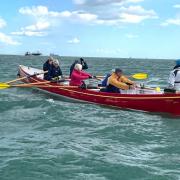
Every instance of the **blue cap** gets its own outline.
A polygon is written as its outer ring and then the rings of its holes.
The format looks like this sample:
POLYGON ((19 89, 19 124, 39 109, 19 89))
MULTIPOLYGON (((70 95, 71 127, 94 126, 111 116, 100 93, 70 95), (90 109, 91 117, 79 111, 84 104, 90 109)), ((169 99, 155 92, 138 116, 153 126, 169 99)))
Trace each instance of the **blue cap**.
POLYGON ((179 59, 177 60, 176 61, 176 65, 180 65, 180 59, 179 59))

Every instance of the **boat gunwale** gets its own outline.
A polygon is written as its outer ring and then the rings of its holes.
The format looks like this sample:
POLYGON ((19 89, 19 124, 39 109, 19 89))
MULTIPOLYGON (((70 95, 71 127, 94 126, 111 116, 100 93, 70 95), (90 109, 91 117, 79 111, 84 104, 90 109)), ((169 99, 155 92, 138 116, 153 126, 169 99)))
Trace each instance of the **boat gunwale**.
MULTIPOLYGON (((53 84, 51 83, 49 83, 47 87, 40 88, 36 87, 39 89, 43 89, 43 90, 51 92, 52 91, 47 90, 46 88, 62 89, 63 90, 79 94, 82 94, 91 96, 107 98, 114 99, 119 99, 136 100, 140 100, 145 99, 143 100, 156 99, 180 99, 180 94, 120 94, 116 93, 98 92, 86 89, 78 88, 80 87, 75 88, 69 87, 64 87, 61 85, 58 86, 60 87, 53 87, 53 84)), ((45 80, 35 77, 37 78, 29 77, 32 79, 38 82, 41 82, 45 80)), ((29 74, 23 70, 22 65, 20 65, 20 67, 24 74, 26 74, 28 76, 29 74)), ((23 66, 26 67, 28 66, 23 66)), ((56 92, 55 94, 57 94, 56 92)))

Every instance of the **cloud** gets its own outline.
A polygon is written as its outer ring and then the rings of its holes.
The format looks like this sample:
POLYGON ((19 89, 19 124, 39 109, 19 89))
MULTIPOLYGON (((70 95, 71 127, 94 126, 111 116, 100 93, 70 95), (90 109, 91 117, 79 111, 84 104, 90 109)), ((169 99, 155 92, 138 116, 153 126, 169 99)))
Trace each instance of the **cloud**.
POLYGON ((46 36, 47 34, 47 32, 41 30, 45 30, 49 28, 50 24, 49 22, 44 21, 40 21, 36 23, 36 24, 24 27, 22 27, 20 31, 13 32, 11 33, 12 35, 25 36, 37 36, 41 37, 42 36, 46 36))
POLYGON ((97 19, 97 15, 90 13, 82 11, 63 11, 59 12, 55 11, 49 11, 47 7, 45 6, 36 6, 31 7, 24 7, 20 8, 19 12, 21 13, 21 14, 34 16, 38 18, 38 17, 42 19, 43 18, 49 19, 56 18, 59 20, 67 20, 67 19, 76 21, 85 22, 93 21, 93 20, 97 19))
POLYGON ((0 33, 0 42, 10 45, 20 45, 20 43, 12 39, 13 38, 1 32, 0 33))
MULTIPOLYGON (((180 14, 178 14, 173 18, 169 18, 165 20, 165 21, 160 24, 162 26, 166 26, 173 25, 180 26, 180 14)), ((176 8, 180 8, 180 4, 177 4, 172 7, 176 8)))
POLYGON ((165 22, 161 23, 161 27, 162 26, 175 25, 180 26, 180 17, 177 17, 173 19, 167 19, 165 22))
POLYGON ((127 3, 136 3, 144 1, 145 0, 76 0, 72 1, 77 5, 90 6, 100 6, 111 5, 115 4, 116 5, 121 5, 127 3))
POLYGON ((128 33, 130 34, 126 34, 125 36, 130 39, 138 38, 139 36, 134 34, 128 33))
POLYGON ((72 39, 67 41, 68 43, 72 44, 76 44, 80 43, 80 40, 76 37, 72 39))
POLYGON ((44 31, 50 28, 51 24, 50 20, 48 19, 48 15, 51 14, 48 10, 48 8, 44 6, 36 6, 38 7, 32 6, 34 7, 23 7, 19 9, 19 13, 24 14, 22 15, 27 15, 36 17, 36 23, 28 26, 23 27, 18 31, 13 32, 11 33, 12 35, 25 36, 36 36, 40 37, 42 36, 46 36, 48 33, 44 31), (47 15, 47 19, 46 17, 47 15))
POLYGON ((172 7, 176 8, 180 8, 180 4, 177 4, 172 7))
POLYGON ((25 30, 36 31, 48 29, 50 27, 50 23, 46 21, 41 21, 37 22, 37 23, 33 25, 27 26, 24 28, 25 30))
MULTIPOLYGON (((59 12, 55 11, 49 11, 47 7, 46 6, 42 6, 24 7, 20 8, 19 12, 24 15, 28 15, 33 16, 40 21, 40 20, 45 22, 37 23, 34 25, 29 26, 24 28, 25 30, 38 31, 43 29, 49 28, 51 24, 50 21, 54 20, 59 21, 63 21, 67 22, 67 21, 75 23, 83 23, 89 25, 102 25, 117 26, 121 25, 125 23, 140 23, 145 20, 148 19, 153 19, 158 18, 158 17, 154 10, 147 10, 142 7, 138 5, 136 6, 132 6, 132 5, 128 7, 120 6, 114 6, 110 8, 104 7, 101 6, 94 10, 92 7, 92 9, 88 9, 73 11, 63 11, 59 12)), ((80 4, 87 3, 97 3, 102 5, 105 4, 105 5, 114 3, 127 2, 132 2, 136 3, 141 1, 143 0, 123 0, 119 1, 117 0, 113 0, 112 2, 109 0, 102 1, 102 0, 96 0, 91 1, 85 0, 76 0, 76 3, 80 4)))
POLYGON ((23 31, 18 31, 10 33, 13 35, 22 36, 31 36, 29 37, 34 36, 40 37, 45 36, 48 34, 46 32, 36 31, 29 31, 21 30, 23 31))
POLYGON ((6 26, 6 21, 0 17, 0 28, 2 28, 6 26))
POLYGON ((48 9, 47 7, 43 6, 34 6, 32 7, 23 7, 19 9, 19 13, 26 15, 39 16, 45 16, 49 14, 48 9))

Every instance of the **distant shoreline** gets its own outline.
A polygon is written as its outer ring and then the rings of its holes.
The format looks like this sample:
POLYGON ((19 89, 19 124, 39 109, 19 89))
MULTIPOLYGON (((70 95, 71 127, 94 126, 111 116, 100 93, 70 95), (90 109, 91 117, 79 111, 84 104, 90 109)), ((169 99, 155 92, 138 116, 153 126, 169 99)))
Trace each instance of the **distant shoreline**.
MULTIPOLYGON (((96 58, 97 60, 97 58, 102 59, 100 58, 113 59, 117 59, 126 60, 124 59, 131 60, 129 59, 136 60, 166 60, 164 61, 169 60, 175 61, 177 59, 171 59, 157 58, 158 59, 152 58, 138 58, 128 57, 130 58, 124 57, 101 57, 91 56, 93 57, 87 56, 62 56, 58 55, 60 56, 58 57, 67 58, 65 57, 76 58, 74 59, 82 57, 86 59, 86 58, 88 59, 92 58, 96 58)), ((0 56, 15 56, 28 57, 26 58, 30 57, 39 58, 37 57, 39 56, 27 56, 23 55, 11 54, 0 54, 0 56)), ((47 57, 50 55, 42 55, 40 56, 39 57, 47 57)))

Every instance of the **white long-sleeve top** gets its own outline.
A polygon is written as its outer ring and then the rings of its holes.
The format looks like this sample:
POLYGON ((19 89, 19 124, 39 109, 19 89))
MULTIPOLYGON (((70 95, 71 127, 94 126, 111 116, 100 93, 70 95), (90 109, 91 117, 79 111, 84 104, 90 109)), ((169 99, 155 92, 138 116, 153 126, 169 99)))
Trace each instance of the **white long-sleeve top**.
POLYGON ((174 69, 174 70, 170 72, 168 83, 170 88, 175 88, 176 90, 180 90, 180 67, 176 69, 174 69))

